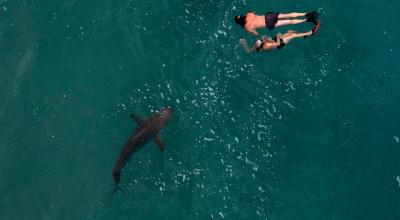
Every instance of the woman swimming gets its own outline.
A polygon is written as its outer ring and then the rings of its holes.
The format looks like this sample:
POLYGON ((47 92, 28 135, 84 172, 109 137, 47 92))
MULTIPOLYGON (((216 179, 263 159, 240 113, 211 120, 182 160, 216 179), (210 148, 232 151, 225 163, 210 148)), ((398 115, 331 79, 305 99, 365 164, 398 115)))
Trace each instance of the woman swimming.
POLYGON ((318 29, 320 25, 320 21, 317 21, 319 22, 315 25, 313 29, 307 32, 303 33, 301 33, 297 31, 290 30, 286 33, 282 35, 281 34, 277 34, 277 36, 272 39, 268 37, 263 36, 261 41, 259 38, 254 44, 253 47, 249 48, 246 40, 244 39, 240 39, 240 42, 245 50, 249 53, 252 52, 257 51, 257 52, 274 50, 275 49, 281 49, 293 39, 302 37, 306 38, 309 36, 315 35, 315 34, 318 29))

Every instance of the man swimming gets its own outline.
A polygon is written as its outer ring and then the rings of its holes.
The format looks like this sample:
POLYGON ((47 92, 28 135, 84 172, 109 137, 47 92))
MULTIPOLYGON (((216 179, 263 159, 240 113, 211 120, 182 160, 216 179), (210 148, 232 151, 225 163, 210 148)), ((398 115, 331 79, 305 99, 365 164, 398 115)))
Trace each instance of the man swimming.
POLYGON ((253 12, 248 12, 245 16, 241 15, 235 16, 235 22, 244 28, 248 32, 256 36, 259 34, 255 29, 263 28, 267 28, 272 31, 276 27, 287 25, 304 23, 305 22, 310 22, 316 25, 319 14, 318 11, 314 11, 306 13, 290 13, 286 14, 278 13, 268 12, 264 15, 257 15, 253 12), (299 17, 306 17, 303 19, 291 19, 293 18, 297 18, 299 17))
POLYGON ((270 51, 276 49, 281 49, 293 39, 302 37, 306 38, 309 36, 315 35, 315 34, 318 29, 320 25, 320 21, 318 21, 318 22, 311 31, 305 32, 306 33, 301 33, 296 31, 290 30, 286 33, 282 35, 281 34, 277 34, 277 36, 272 39, 268 37, 263 37, 262 40, 257 40, 253 46, 253 47, 249 48, 247 43, 245 39, 240 39, 240 42, 245 50, 248 53, 256 51, 258 52, 265 51, 270 51))

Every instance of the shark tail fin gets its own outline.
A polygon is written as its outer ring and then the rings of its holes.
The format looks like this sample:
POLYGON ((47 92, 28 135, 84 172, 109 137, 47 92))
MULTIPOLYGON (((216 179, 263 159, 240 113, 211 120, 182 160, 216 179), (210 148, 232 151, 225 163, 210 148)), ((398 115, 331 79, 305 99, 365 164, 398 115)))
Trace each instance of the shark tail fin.
POLYGON ((130 114, 130 115, 139 125, 143 123, 145 121, 139 116, 134 114, 130 114))
POLYGON ((154 140, 159 147, 159 149, 163 152, 165 148, 164 142, 163 141, 160 135, 157 135, 154 139, 154 140))

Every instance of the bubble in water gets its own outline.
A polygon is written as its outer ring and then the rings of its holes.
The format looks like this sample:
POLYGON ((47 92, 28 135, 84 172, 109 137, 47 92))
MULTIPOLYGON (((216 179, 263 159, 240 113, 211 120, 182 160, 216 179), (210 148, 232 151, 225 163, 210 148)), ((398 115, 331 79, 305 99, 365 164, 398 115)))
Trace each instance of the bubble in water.
POLYGON ((400 188, 400 176, 396 176, 398 177, 396 179, 399 185, 400 188))

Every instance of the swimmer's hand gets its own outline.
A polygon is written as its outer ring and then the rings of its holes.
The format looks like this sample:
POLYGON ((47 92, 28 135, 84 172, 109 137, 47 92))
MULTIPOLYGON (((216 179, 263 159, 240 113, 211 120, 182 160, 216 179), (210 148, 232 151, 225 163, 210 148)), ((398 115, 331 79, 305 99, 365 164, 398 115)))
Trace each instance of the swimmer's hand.
POLYGON ((280 46, 281 44, 281 34, 279 33, 278 32, 276 42, 277 46, 280 46))
POLYGON ((279 42, 282 36, 281 33, 278 33, 276 37, 277 37, 277 41, 279 42))
POLYGON ((259 35, 257 31, 253 30, 252 30, 250 31, 249 31, 252 35, 257 36, 259 35))
POLYGON ((271 38, 265 35, 263 35, 262 38, 263 41, 268 42, 274 42, 271 38))
POLYGON ((251 49, 249 48, 246 40, 242 38, 242 39, 239 40, 240 43, 243 47, 246 52, 249 53, 251 52, 251 49))

